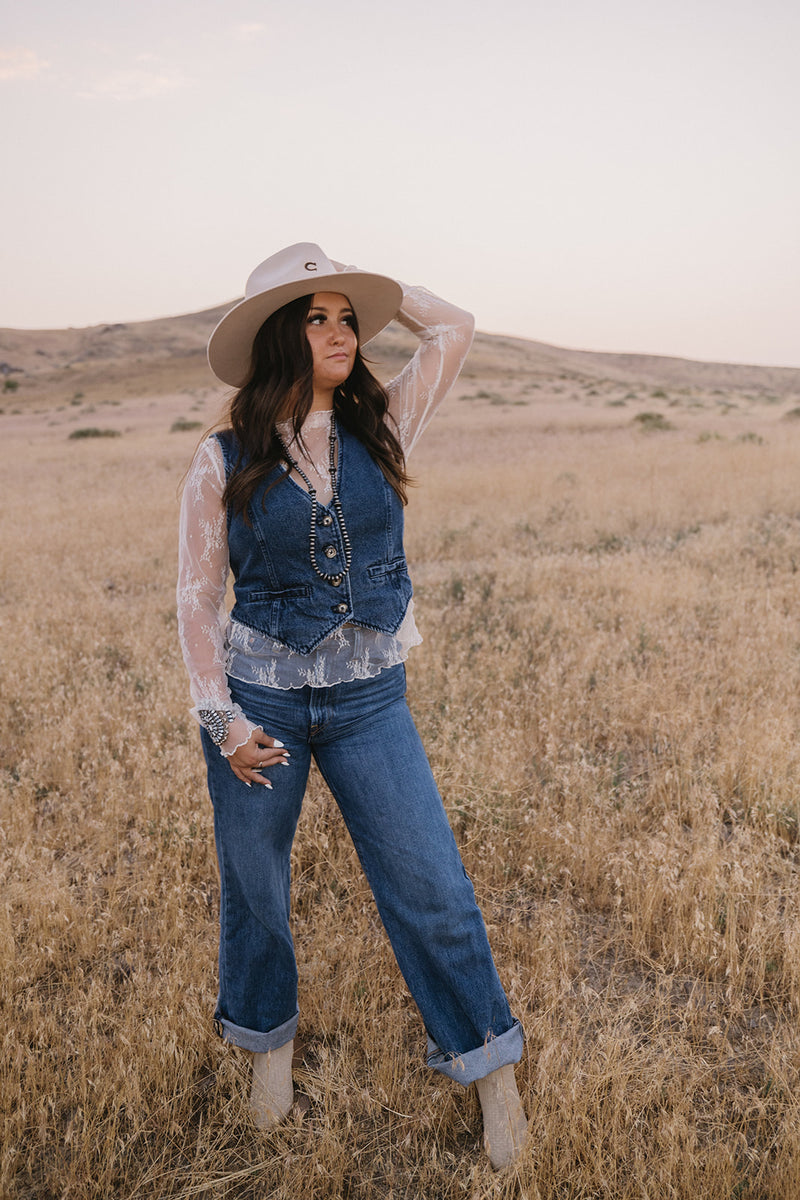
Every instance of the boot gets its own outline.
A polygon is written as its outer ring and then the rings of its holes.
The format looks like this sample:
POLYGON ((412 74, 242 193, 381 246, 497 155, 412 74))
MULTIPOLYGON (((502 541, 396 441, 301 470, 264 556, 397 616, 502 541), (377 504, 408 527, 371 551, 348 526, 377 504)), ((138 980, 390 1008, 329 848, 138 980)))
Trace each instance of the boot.
POLYGON ((518 1158, 524 1146, 527 1132, 527 1124, 516 1084, 513 1065, 509 1064, 476 1081, 476 1085, 482 1109, 484 1129, 484 1146, 493 1167, 498 1170, 508 1166, 518 1158))
POLYGON ((250 1107, 256 1126, 264 1132, 271 1130, 287 1117, 291 1109, 293 1100, 293 1088, 291 1072, 293 1040, 280 1047, 265 1053, 254 1053, 253 1059, 250 1107))

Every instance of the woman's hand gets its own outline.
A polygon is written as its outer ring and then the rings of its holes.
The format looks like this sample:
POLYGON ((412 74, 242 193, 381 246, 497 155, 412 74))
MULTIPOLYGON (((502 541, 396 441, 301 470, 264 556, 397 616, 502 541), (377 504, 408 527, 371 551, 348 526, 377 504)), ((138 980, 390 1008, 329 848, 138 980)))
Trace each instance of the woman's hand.
POLYGON ((288 765, 289 752, 279 740, 272 738, 260 729, 255 729, 246 743, 239 747, 226 759, 237 778, 249 786, 254 782, 272 788, 270 781, 259 773, 261 769, 265 769, 280 765, 288 765))

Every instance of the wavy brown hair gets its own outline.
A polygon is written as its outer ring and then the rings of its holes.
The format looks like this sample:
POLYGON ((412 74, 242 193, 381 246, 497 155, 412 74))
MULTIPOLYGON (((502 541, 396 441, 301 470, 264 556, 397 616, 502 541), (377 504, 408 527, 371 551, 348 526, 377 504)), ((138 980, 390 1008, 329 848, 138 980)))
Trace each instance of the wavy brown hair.
MULTIPOLYGON (((314 295, 307 295, 285 305, 264 321, 253 342, 251 378, 232 396, 227 419, 241 450, 224 489, 222 501, 247 521, 247 508, 259 484, 281 462, 290 470, 275 428, 278 421, 291 419, 295 438, 302 441, 301 429, 313 403, 313 360, 305 326, 314 295)), ((334 415, 366 448, 404 505, 407 501, 407 488, 411 482, 400 443, 387 422, 388 394, 371 372, 357 347, 353 369, 345 382, 334 392, 334 415)), ((358 339, 357 318, 353 315, 353 325, 358 339)))

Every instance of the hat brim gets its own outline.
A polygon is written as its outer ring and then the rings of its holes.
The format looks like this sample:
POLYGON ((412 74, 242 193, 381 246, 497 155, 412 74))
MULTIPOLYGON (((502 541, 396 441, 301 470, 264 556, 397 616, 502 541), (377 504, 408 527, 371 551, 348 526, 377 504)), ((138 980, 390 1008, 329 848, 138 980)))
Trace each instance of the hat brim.
POLYGON ((358 321, 360 346, 366 344, 390 322, 399 310, 403 296, 401 285, 389 277, 357 271, 344 271, 315 277, 313 291, 309 290, 308 279, 297 280, 240 301, 221 320, 212 333, 208 345, 208 361, 213 372, 221 381, 235 387, 242 387, 250 377, 253 340, 266 319, 286 304, 300 297, 326 291, 346 295, 355 312, 358 321))

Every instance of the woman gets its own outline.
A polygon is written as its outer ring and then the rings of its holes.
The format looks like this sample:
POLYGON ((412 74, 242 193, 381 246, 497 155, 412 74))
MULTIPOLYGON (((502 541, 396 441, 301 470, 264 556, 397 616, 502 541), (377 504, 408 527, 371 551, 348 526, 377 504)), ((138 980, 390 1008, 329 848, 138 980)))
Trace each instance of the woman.
POLYGON ((208 769, 221 881, 220 987, 215 1020, 224 1038, 253 1053, 251 1108, 258 1126, 268 1130, 288 1114, 292 1103, 291 1058, 297 1022, 297 974, 289 925, 289 858, 312 755, 341 809, 402 972, 428 1029, 429 1065, 465 1085, 476 1082, 483 1110, 485 1144, 495 1167, 512 1162, 522 1147, 526 1126, 512 1071, 522 1052, 522 1030, 511 1014, 491 957, 481 917, 405 699, 405 657, 418 641, 402 539, 407 455, 457 376, 472 341, 472 318, 420 288, 403 289, 395 280, 334 264, 317 245, 302 243, 270 257, 251 274, 244 299, 223 318, 209 341, 209 361, 218 378, 237 389, 230 404, 229 428, 204 441, 188 473, 181 514, 178 610, 181 641, 208 769), (369 372, 358 349, 396 316, 422 342, 413 359, 385 390, 369 372), (226 619, 224 601, 229 566, 235 580, 235 605, 226 619))

